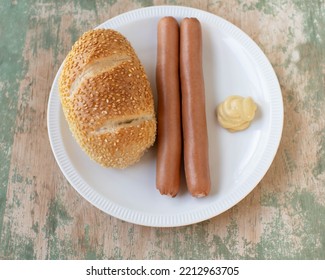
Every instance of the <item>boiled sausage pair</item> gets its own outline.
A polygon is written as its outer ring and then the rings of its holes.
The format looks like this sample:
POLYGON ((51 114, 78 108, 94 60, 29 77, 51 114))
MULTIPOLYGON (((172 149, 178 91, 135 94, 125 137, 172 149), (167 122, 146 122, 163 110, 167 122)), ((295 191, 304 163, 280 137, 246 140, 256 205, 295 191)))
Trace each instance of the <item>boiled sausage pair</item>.
POLYGON ((158 26, 158 37, 157 60, 156 76, 158 96, 158 144, 156 185, 161 194, 168 195, 174 197, 178 193, 180 186, 180 175, 182 152, 184 153, 184 164, 186 181, 188 189, 193 196, 200 197, 208 195, 211 187, 209 168, 208 149, 208 140, 206 120, 204 82, 202 64, 202 34, 200 22, 195 18, 186 18, 182 20, 179 29, 178 22, 172 17, 165 17, 160 20, 158 26))

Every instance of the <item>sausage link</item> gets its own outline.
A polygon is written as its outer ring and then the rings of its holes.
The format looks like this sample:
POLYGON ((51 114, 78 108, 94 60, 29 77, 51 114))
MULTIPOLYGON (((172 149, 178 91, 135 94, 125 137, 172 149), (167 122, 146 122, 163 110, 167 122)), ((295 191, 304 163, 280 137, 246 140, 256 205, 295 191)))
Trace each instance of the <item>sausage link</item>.
POLYGON ((158 38, 156 74, 156 80, 158 96, 158 146, 156 172, 156 186, 160 193, 166 195, 173 197, 177 195, 180 185, 180 173, 182 146, 181 123, 181 115, 179 75, 179 29, 178 22, 172 17, 163 17, 158 24, 158 38))
POLYGON ((184 159, 185 175, 188 189, 193 196, 198 197, 206 196, 210 191, 211 186, 209 166, 208 147, 208 140, 205 105, 205 93, 202 62, 202 34, 200 22, 195 18, 186 18, 182 20, 180 27, 180 69, 182 100, 182 118, 184 145, 184 159))

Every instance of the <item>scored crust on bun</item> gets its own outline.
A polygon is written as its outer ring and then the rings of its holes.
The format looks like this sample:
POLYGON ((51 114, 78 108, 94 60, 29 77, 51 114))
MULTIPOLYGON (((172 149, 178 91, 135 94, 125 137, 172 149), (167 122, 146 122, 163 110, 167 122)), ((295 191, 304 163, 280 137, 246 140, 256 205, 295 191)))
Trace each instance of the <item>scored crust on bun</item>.
POLYGON ((108 29, 99 29, 85 32, 73 46, 66 59, 59 80, 59 91, 64 114, 74 137, 88 156, 103 166, 108 167, 124 168, 138 161, 146 149, 153 145, 156 135, 156 123, 152 91, 143 67, 134 50, 126 38, 116 31, 108 29))

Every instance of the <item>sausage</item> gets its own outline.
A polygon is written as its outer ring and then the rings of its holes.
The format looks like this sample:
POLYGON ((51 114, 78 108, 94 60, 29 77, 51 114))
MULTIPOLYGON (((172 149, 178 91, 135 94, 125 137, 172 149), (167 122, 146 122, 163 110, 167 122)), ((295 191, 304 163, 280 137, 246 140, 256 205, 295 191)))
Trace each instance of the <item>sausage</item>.
POLYGON ((177 195, 180 187, 180 174, 182 146, 181 117, 179 70, 179 26, 177 21, 172 17, 163 17, 158 24, 158 38, 156 74, 156 80, 158 96, 158 146, 156 170, 156 186, 161 194, 173 197, 177 195))
POLYGON ((209 166, 208 143, 208 139, 206 119, 205 102, 205 93, 202 62, 202 34, 200 22, 195 18, 184 18, 181 23, 180 28, 180 67, 181 87, 182 109, 182 119, 184 146, 184 161, 185 175, 188 189, 192 196, 199 197, 207 196, 210 191, 211 186, 209 166))

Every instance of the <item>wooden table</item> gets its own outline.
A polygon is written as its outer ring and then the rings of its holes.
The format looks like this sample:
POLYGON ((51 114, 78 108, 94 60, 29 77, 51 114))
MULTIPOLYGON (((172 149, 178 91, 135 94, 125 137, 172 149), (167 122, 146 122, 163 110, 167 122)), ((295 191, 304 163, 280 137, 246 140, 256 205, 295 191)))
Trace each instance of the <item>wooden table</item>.
POLYGON ((325 1, 282 0, 262 1, 258 0, 166 1, 102 1, 40 1, 4 0, 0 6, 0 217, 0 258, 9 259, 325 259, 325 89, 325 1), (235 24, 255 40, 272 63, 281 84, 285 111, 284 132, 277 155, 265 177, 247 197, 228 211, 210 220, 194 225, 176 228, 153 228, 140 226, 121 221, 102 212, 83 199, 67 182, 54 159, 49 143, 46 120, 47 104, 51 85, 59 67, 74 41, 85 31, 120 13, 145 6, 162 4, 185 5, 205 10, 222 17, 235 24))

